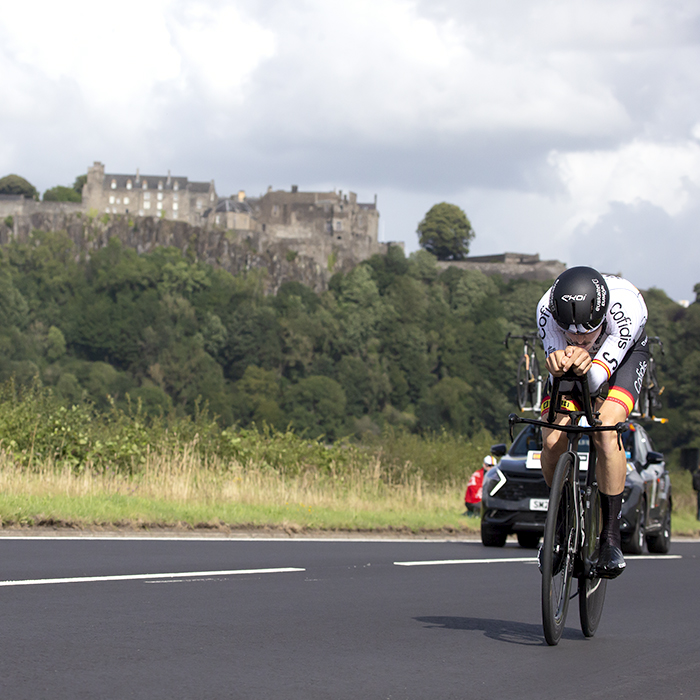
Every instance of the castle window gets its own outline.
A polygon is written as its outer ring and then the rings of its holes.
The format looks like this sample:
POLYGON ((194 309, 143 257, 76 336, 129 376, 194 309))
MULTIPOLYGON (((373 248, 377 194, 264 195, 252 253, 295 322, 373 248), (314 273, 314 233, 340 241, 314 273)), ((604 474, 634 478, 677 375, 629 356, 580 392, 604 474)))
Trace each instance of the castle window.
POLYGON ((173 190, 177 191, 179 188, 179 184, 177 180, 173 182, 173 190))
POLYGON ((343 227, 342 225, 342 221, 338 220, 337 222, 336 220, 336 230, 340 231, 343 227))
POLYGON ((159 190, 163 190, 163 183, 164 182, 160 181, 158 183, 158 188, 159 190))
POLYGON ((144 213, 143 209, 140 209, 139 212, 139 216, 143 216, 144 214, 144 213))
POLYGON ((198 198, 196 204, 197 209, 201 209, 203 207, 203 203, 201 199, 202 198, 198 198))
POLYGON ((111 182, 111 189, 115 189, 117 188, 117 184, 115 179, 114 178, 111 182))
POLYGON ((157 197, 158 200, 162 200, 163 198, 163 194, 162 192, 158 192, 157 197))
POLYGON ((150 209, 151 205, 150 201, 145 201, 144 204, 144 209, 150 209))
POLYGON ((174 193, 173 196, 173 201, 177 202, 179 199, 179 195, 176 193, 174 193))
POLYGON ((149 192, 145 192, 143 196, 145 200, 149 200, 150 198, 150 194, 149 192))
POLYGON ((174 202, 172 207, 174 212, 178 210, 179 206, 177 202, 174 202))
POLYGON ((272 212, 273 216, 277 216, 279 213, 279 206, 277 205, 273 205, 272 210, 272 212))
POLYGON ((173 219, 177 219, 178 217, 178 213, 175 211, 173 211, 172 217, 173 219))
POLYGON ((112 194, 109 198, 109 203, 112 204, 115 202, 115 198, 112 194))
POLYGON ((148 189, 148 184, 146 180, 144 180, 142 186, 144 190, 148 189))
POLYGON ((128 180, 126 184, 126 188, 127 190, 131 190, 132 188, 132 181, 130 180, 128 180))
POLYGON ((129 197, 124 197, 123 201, 125 205, 129 204, 129 197))
POLYGON ((213 192, 212 192, 210 195, 210 201, 214 202, 215 196, 213 192))
POLYGON ((215 218, 215 222, 217 225, 220 224, 220 215, 217 214, 215 218))
POLYGON ((162 210, 163 206, 162 202, 157 202, 157 208, 158 210, 162 210))

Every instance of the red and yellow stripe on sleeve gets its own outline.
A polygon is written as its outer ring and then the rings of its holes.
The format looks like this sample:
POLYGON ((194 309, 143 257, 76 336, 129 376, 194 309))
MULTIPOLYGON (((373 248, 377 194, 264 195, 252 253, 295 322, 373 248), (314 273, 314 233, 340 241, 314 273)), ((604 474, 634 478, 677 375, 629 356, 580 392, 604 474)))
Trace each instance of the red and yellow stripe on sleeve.
POLYGON ((635 402, 632 394, 623 388, 622 387, 614 386, 608 392, 607 400, 613 401, 623 406, 625 409, 628 416, 632 410, 635 402))
POLYGON ((592 361, 592 364, 597 365, 603 368, 606 373, 607 377, 607 380, 609 380, 611 375, 611 370, 609 366, 603 361, 597 358, 592 361))

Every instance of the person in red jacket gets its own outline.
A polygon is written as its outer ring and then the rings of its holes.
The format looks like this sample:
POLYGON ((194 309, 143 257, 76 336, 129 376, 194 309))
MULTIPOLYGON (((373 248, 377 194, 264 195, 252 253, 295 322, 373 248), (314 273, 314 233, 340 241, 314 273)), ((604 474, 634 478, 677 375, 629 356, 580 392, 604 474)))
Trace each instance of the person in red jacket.
POLYGON ((466 514, 472 515, 478 515, 480 509, 482 497, 482 489, 484 476, 487 471, 497 464, 494 456, 488 455, 483 460, 482 467, 476 470, 471 476, 468 483, 465 495, 465 505, 467 509, 466 514))

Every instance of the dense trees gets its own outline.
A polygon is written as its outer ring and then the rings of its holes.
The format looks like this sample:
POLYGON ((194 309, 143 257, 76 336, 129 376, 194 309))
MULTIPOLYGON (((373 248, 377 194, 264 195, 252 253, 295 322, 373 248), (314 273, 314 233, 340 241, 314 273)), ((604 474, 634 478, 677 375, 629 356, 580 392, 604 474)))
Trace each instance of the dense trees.
POLYGON ((62 186, 56 186, 45 191, 43 197, 43 201, 55 201, 78 202, 82 202, 82 194, 74 189, 74 188, 62 186))
MULTIPOLYGON (((391 424, 419 432, 446 430, 468 436, 487 430, 503 436, 507 415, 514 407, 514 381, 517 352, 506 350, 502 342, 506 333, 533 330, 535 305, 548 283, 503 280, 451 267, 440 274, 434 256, 422 250, 406 258, 398 246, 332 278, 328 292, 318 295, 297 281, 283 284, 275 296, 262 293, 264 271, 255 270, 240 278, 190 259, 174 248, 161 248, 141 257, 115 240, 82 261, 65 235, 36 233, 28 243, 13 242, 0 251, 0 381, 14 376, 19 383, 30 383, 35 375, 68 403, 87 397, 99 409, 140 404, 145 413, 193 414, 206 404, 224 425, 269 425, 331 440, 349 435, 372 436, 391 424)), ((684 309, 654 288, 645 294, 650 311, 649 332, 663 338, 667 353, 659 358, 668 425, 653 426, 654 438, 662 449, 700 442, 700 403, 695 388, 700 380, 700 303, 684 309)))
POLYGON ((460 260, 467 256, 469 249, 469 244, 475 235, 471 225, 463 210, 452 204, 443 202, 433 206, 426 214, 423 220, 419 223, 417 231, 419 238, 420 244, 424 249, 433 254, 440 260, 460 260))
POLYGON ((38 197, 38 193, 34 186, 21 176, 14 174, 10 174, 0 179, 0 194, 13 195, 21 195, 30 199, 38 197))

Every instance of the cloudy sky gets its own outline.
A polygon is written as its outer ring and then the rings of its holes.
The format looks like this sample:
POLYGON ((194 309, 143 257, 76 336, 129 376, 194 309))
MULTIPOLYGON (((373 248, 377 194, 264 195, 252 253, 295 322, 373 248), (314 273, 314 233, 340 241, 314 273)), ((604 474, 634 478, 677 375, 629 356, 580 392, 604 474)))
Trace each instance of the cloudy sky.
POLYGON ((424 0, 122 0, 118 2, 24 0, 4 5, 0 20, 0 174, 20 173, 41 191, 58 184, 69 185, 97 159, 111 172, 173 173, 197 180, 214 180, 220 196, 243 189, 255 196, 269 187, 355 190, 362 202, 378 197, 382 240, 404 240, 407 253, 417 249, 416 225, 432 205, 443 200, 462 206, 477 233, 470 253, 523 252, 622 273, 641 288, 661 287, 674 299, 694 299, 693 286, 700 281, 700 0, 424 0))

